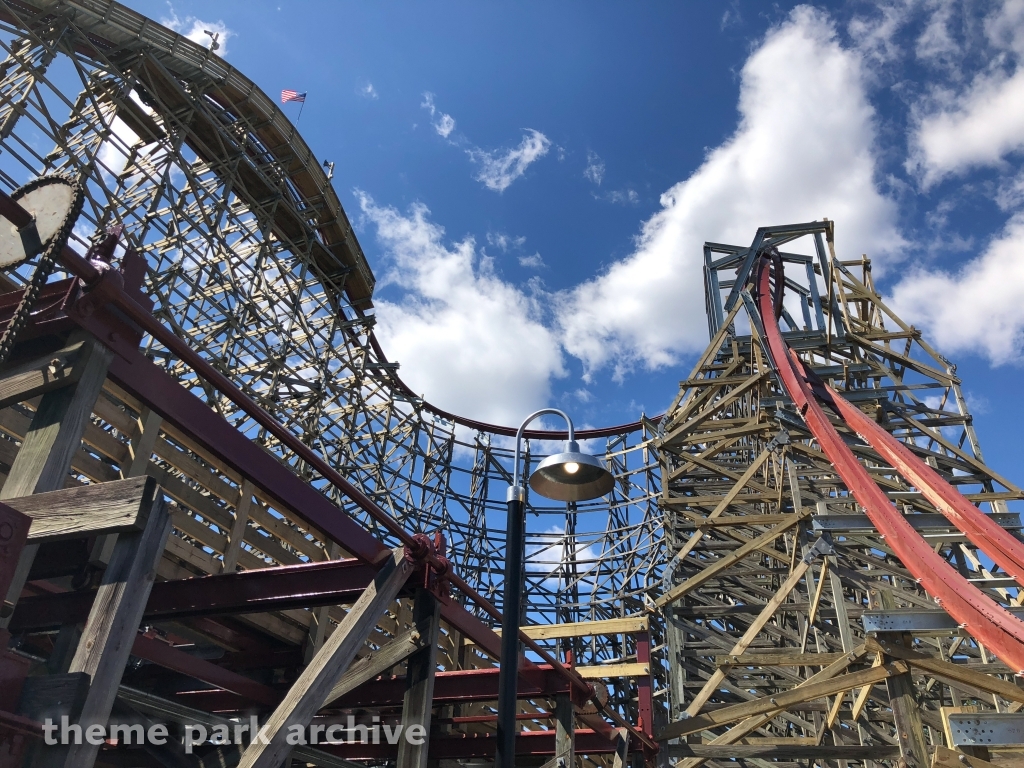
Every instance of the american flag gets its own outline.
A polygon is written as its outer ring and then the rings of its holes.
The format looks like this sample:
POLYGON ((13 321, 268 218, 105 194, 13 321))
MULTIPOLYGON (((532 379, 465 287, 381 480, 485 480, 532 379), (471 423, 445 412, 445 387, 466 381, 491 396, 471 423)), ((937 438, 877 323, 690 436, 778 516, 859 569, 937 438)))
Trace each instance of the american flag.
POLYGON ((294 90, 285 89, 281 93, 281 103, 296 102, 304 102, 306 97, 306 92, 301 93, 294 90))

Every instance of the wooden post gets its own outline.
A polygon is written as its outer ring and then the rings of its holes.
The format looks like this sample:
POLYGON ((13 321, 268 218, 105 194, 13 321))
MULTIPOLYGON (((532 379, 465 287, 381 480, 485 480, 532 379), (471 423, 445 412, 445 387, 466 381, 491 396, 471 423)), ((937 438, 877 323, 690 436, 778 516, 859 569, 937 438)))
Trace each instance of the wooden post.
POLYGON ((253 484, 248 478, 243 478, 239 488, 239 499, 236 507, 235 514, 228 540, 228 545, 223 557, 222 566, 222 573, 233 573, 236 568, 244 537, 255 488, 253 484))
MULTIPOLYGON (((90 676, 90 686, 80 720, 83 732, 94 723, 106 726, 146 605, 171 526, 171 520, 167 505, 159 494, 153 503, 145 529, 141 532, 120 534, 94 601, 70 669, 71 673, 84 672, 90 676)), ((65 768, 90 768, 94 763, 100 747, 83 740, 82 744, 69 746, 64 764, 65 768)))
POLYGON ((406 685, 402 716, 403 732, 407 733, 410 728, 418 725, 424 729, 422 744, 412 744, 407 737, 400 740, 396 768, 426 768, 427 764, 434 684, 437 662, 440 616, 440 604, 429 590, 418 587, 413 607, 413 623, 428 622, 426 644, 410 656, 407 664, 406 685))
MULTIPOLYGON (((924 734, 918 702, 915 693, 912 675, 908 672, 887 678, 886 685, 894 718, 895 729, 902 758, 909 768, 928 768, 928 749, 924 734)), ((896 607, 891 591, 887 589, 878 589, 877 594, 878 605, 884 610, 892 610, 896 607)), ((880 633, 879 638, 901 646, 906 646, 902 633, 880 633)))
POLYGON ((556 695, 556 706, 555 710, 556 722, 556 731, 555 752, 556 758, 563 761, 557 764, 562 768, 572 768, 575 764, 575 740, 574 735, 575 717, 570 695, 565 693, 556 695))
POLYGON ((628 765, 629 757, 629 742, 630 736, 628 732, 621 728, 619 731, 620 736, 616 744, 616 750, 613 763, 613 768, 624 768, 628 765))
MULTIPOLYGON (((132 438, 129 444, 129 452, 130 460, 127 467, 121 467, 121 476, 125 478, 138 477, 146 474, 159 432, 162 416, 144 406, 137 421, 138 431, 132 438)), ((116 533, 97 537, 90 555, 90 564, 105 568, 110 561, 117 539, 116 533)))
POLYGON ((335 683, 351 662, 380 618, 394 600, 412 572, 413 564, 404 557, 404 548, 397 548, 382 566, 376 577, 353 606, 345 618, 297 680, 262 730, 260 736, 254 739, 242 756, 237 768, 279 768, 294 748, 286 742, 291 726, 298 725, 305 729, 312 718, 325 702, 335 683))
MULTIPOLYGON (((86 343, 81 352, 82 374, 74 385, 48 392, 43 395, 7 478, 0 492, 0 501, 63 488, 75 453, 79 450, 83 433, 104 381, 113 353, 86 334, 86 343)), ((16 604, 38 550, 38 544, 29 544, 24 548, 5 600, 12 605, 16 604)), ((6 629, 10 620, 9 616, 0 620, 0 629, 6 629)), ((74 333, 69 343, 79 341, 74 333)))
MULTIPOLYGON (((329 615, 332 606, 322 606, 312 611, 312 620, 309 627, 306 644, 304 649, 305 663, 310 663, 325 641, 330 620, 329 615)), ((335 542, 331 541, 328 546, 328 560, 334 560, 339 557, 341 550, 340 546, 335 542)))

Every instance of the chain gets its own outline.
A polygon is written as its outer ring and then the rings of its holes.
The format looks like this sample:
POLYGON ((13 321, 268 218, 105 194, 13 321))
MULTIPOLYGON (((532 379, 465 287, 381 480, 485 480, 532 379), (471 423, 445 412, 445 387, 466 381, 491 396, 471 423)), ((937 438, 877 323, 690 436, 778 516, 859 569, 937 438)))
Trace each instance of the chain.
POLYGON ((74 188, 76 192, 71 208, 58 229, 43 249, 23 296, 0 339, 0 366, 6 361, 14 346, 18 333, 27 323, 31 315, 31 310, 42 288, 49 278, 57 258, 65 243, 84 205, 84 189, 80 183, 65 176, 55 174, 34 179, 16 190, 10 197, 16 201, 32 191, 51 183, 65 183, 74 188))

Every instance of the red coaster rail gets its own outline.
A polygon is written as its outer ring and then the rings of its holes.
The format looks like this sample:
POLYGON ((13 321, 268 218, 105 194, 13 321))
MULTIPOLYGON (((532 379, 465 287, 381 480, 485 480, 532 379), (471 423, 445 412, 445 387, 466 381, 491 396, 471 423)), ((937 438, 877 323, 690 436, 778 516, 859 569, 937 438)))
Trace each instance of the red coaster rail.
POLYGON ((1024 623, 978 589, 939 556, 890 501, 833 426, 821 405, 827 405, 840 419, 872 447, 979 548, 1019 582, 1024 574, 1024 546, 980 511, 930 467, 838 393, 819 379, 787 344, 779 326, 785 282, 781 257, 776 252, 760 254, 754 283, 755 299, 773 363, 785 389, 847 488, 901 562, 951 617, 1018 674, 1024 674, 1024 623))

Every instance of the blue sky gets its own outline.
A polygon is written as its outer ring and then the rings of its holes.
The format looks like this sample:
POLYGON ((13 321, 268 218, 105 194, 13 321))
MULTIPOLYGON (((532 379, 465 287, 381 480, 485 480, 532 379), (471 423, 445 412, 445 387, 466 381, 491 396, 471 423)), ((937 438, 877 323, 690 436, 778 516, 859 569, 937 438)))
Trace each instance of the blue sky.
POLYGON ((299 127, 318 157, 335 162, 334 183, 378 279, 378 335, 406 381, 444 409, 510 424, 534 407, 561 405, 587 426, 619 423, 664 410, 707 340, 699 265, 703 240, 748 243, 758 226, 831 217, 841 258, 873 257, 877 281, 889 302, 959 365, 989 462, 1017 480, 1024 415, 1020 392, 1024 329, 1024 0, 903 0, 799 5, 791 3, 512 3, 196 2, 132 2, 134 8, 202 41, 204 29, 221 31, 224 57, 274 97, 285 87, 309 92, 299 127))

